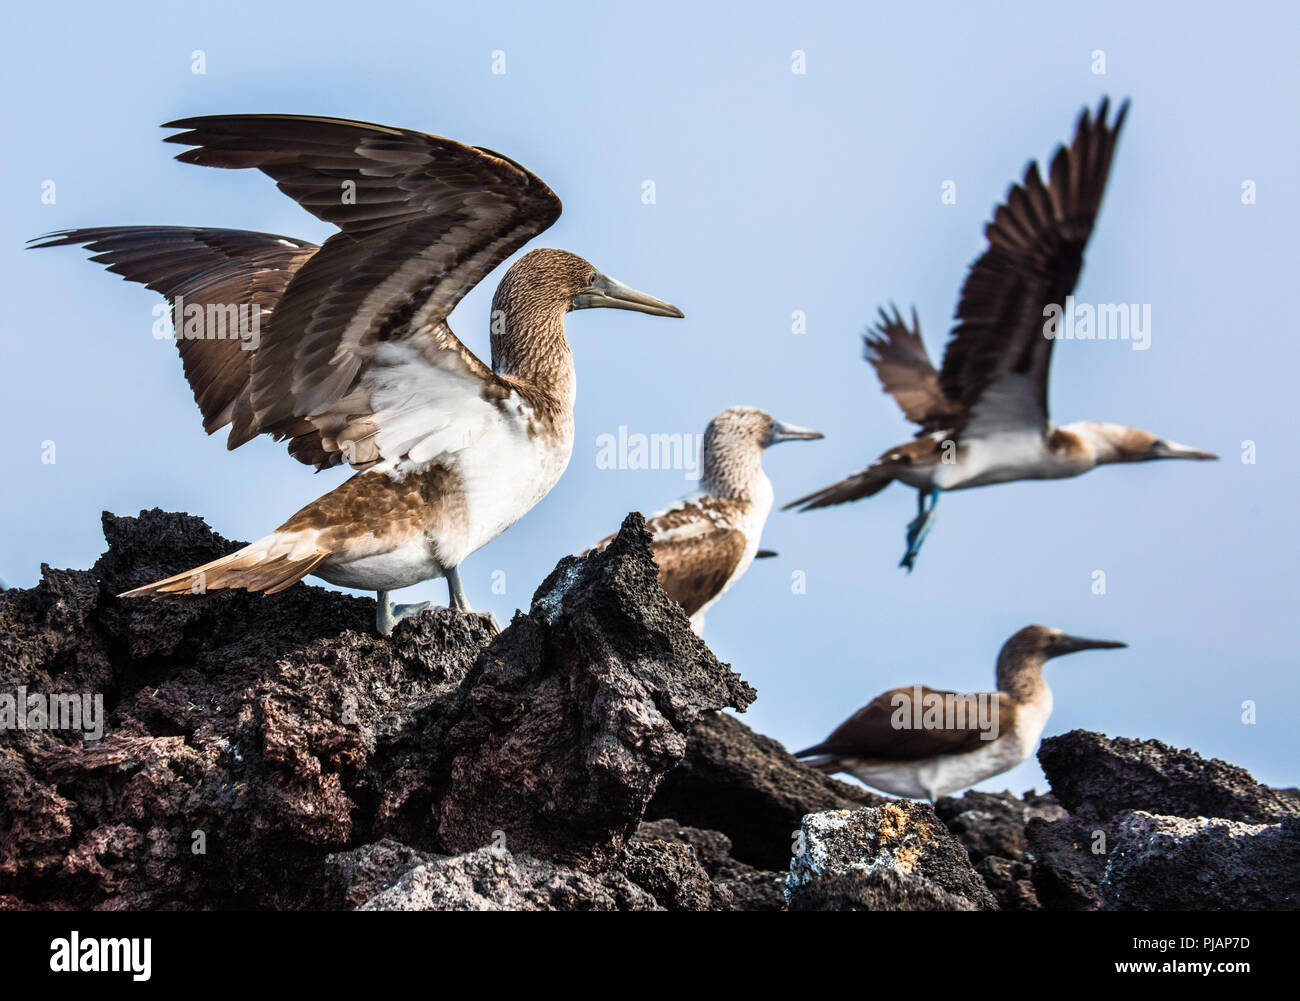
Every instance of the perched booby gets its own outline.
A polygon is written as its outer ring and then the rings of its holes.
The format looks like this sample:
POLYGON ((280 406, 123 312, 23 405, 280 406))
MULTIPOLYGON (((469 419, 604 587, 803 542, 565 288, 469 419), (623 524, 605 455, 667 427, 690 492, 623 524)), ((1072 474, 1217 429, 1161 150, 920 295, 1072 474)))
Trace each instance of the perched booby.
POLYGON ((808 764, 830 774, 843 771, 878 789, 898 796, 937 799, 1013 768, 1033 753, 1053 708, 1052 694, 1041 673, 1046 660, 1083 650, 1123 648, 1125 643, 1074 637, 1052 628, 1034 625, 1020 630, 1005 643, 997 660, 997 692, 962 695, 918 685, 898 688, 881 694, 839 726, 823 742, 795 753, 808 764))
POLYGON ((1072 144, 1055 152, 1046 185, 1033 161, 985 228, 989 247, 970 269, 957 307, 956 322, 940 371, 933 368, 923 344, 914 309, 910 328, 896 309, 891 317, 881 309, 879 322, 865 337, 866 358, 908 419, 922 427, 913 440, 890 449, 863 470, 784 506, 809 510, 872 496, 896 480, 918 489, 918 515, 907 527, 907 550, 899 565, 911 568, 933 521, 939 492, 1018 480, 1074 477, 1103 464, 1177 458, 1207 460, 1218 457, 1143 431, 1111 423, 1083 421, 1057 427, 1049 419, 1047 398, 1049 364, 1066 299, 1074 288, 1106 184, 1110 164, 1127 109, 1126 101, 1112 124, 1107 124, 1108 101, 1103 99, 1094 118, 1082 111, 1072 144))
POLYGON ((563 321, 570 310, 606 307, 681 318, 678 308, 613 280, 573 253, 543 248, 524 255, 507 271, 492 300, 491 369, 453 335, 446 317, 471 287, 560 216, 561 201, 539 178, 502 154, 419 132, 339 119, 286 114, 193 117, 164 126, 186 130, 167 139, 191 147, 176 158, 184 162, 226 168, 258 168, 309 212, 341 229, 320 246, 272 234, 174 227, 113 227, 62 231, 34 241, 40 246, 83 244, 112 270, 189 306, 256 304, 264 322, 255 351, 244 338, 184 335, 177 316, 177 344, 208 433, 230 424, 230 449, 264 433, 288 442, 290 455, 319 469, 347 462, 359 473, 296 513, 268 535, 224 558, 128 592, 125 596, 193 593, 228 588, 274 593, 311 574, 338 585, 377 591, 379 632, 430 604, 391 607, 388 591, 445 576, 452 608, 471 611, 456 569, 467 556, 502 533, 549 492, 569 463, 574 433, 575 371, 563 321))
MULTIPOLYGON (((773 488, 761 465, 763 450, 783 441, 821 439, 822 433, 779 421, 760 409, 742 406, 726 409, 713 418, 705 431, 700 491, 646 520, 661 584, 668 596, 682 605, 696 634, 702 633, 706 613, 748 569, 754 559, 777 555, 759 548, 761 533, 774 499, 773 488)), ((602 551, 613 539, 611 534, 586 552, 602 551)))

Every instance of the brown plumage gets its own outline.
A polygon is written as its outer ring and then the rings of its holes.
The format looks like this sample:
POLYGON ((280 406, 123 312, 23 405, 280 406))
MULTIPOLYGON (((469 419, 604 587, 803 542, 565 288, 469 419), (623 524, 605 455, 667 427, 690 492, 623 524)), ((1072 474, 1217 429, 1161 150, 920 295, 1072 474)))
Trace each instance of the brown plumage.
POLYGON ((422 606, 389 611, 387 591, 445 575, 453 607, 470 610, 456 570, 461 560, 509 527, 550 490, 572 454, 575 376, 563 318, 574 309, 609 307, 680 318, 676 307, 610 279, 579 256, 562 250, 535 250, 513 263, 493 297, 491 368, 481 361, 452 333, 445 318, 471 287, 560 215, 560 200, 540 179, 500 153, 413 131, 339 119, 289 115, 234 115, 184 119, 168 126, 187 130, 166 140, 189 146, 177 159, 206 166, 260 169, 303 207, 341 230, 320 247, 268 234, 162 227, 117 227, 64 231, 36 241, 37 246, 87 244, 110 269, 188 304, 259 306, 264 327, 256 344, 224 340, 178 340, 186 372, 209 433, 229 424, 231 449, 262 433, 289 442, 290 455, 319 469, 346 462, 363 472, 302 509, 270 534, 228 557, 126 594, 191 593, 199 576, 203 589, 280 590, 309 572, 335 584, 378 591, 380 631, 422 606))
MULTIPOLYGON (((821 433, 774 420, 769 414, 755 407, 731 407, 712 418, 704 435, 701 492, 646 520, 661 585, 667 595, 682 606, 697 633, 702 631, 705 613, 763 553, 757 547, 772 501, 772 487, 762 469, 762 452, 780 441, 820 439, 821 433)), ((586 552, 602 550, 614 539, 611 534, 586 552)))
POLYGON ((1020 630, 1005 642, 997 657, 997 691, 965 695, 922 685, 903 686, 881 694, 838 726, 824 741, 796 753, 806 763, 827 773, 848 772, 869 785, 897 795, 935 799, 1012 768, 1032 753, 1052 711, 1052 694, 1042 674, 1047 660, 1084 650, 1123 648, 1123 643, 1070 636, 1055 628, 1033 625, 1020 630))

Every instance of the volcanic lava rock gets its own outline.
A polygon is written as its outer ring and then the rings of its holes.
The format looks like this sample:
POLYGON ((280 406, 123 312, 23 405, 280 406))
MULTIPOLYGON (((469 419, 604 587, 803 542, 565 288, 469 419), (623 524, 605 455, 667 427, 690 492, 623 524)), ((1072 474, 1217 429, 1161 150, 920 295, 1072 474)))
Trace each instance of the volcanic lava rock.
POLYGON ((949 910, 992 910, 998 907, 991 893, 971 866, 966 851, 926 804, 900 800, 852 811, 833 811, 805 816, 787 884, 791 909, 880 910, 940 909, 949 910))
POLYGON ((654 898, 617 872, 594 875, 502 849, 483 848, 476 851, 419 865, 405 874, 395 885, 381 892, 359 909, 368 911, 387 910, 410 911, 446 910, 459 911, 511 910, 516 911, 613 911, 658 909, 654 898))
POLYGON ((1255 781, 1246 770, 1217 759, 1206 759, 1190 750, 1178 750, 1159 741, 1115 738, 1080 730, 1044 740, 1037 755, 1057 800, 1072 816, 1106 818, 1132 809, 1180 817, 1215 817, 1255 824, 1273 823, 1300 812, 1295 800, 1255 781))
POLYGON ((1100 887, 1103 908, 1115 910, 1300 910, 1300 816, 1291 815, 1279 824, 1257 825, 1222 819, 1168 817, 1137 811, 1124 813, 1100 887))
POLYGON ((718 713, 703 716, 691 731, 685 762, 668 775, 647 809, 647 819, 670 818, 687 825, 724 832, 732 842, 734 858, 761 870, 786 870, 790 863, 792 842, 804 815, 828 810, 851 809, 889 801, 858 786, 848 785, 800 763, 779 742, 755 733, 731 715, 718 713))
MULTIPOLYGON (((1216 818, 1249 825, 1274 825, 1298 814, 1296 801, 1256 782, 1244 769, 1155 741, 1108 737, 1083 730, 1044 740, 1038 755, 1058 800, 1071 814, 1060 820, 1031 819, 1026 828, 1035 892, 1044 908, 1082 910, 1123 907, 1143 908, 1156 899, 1154 884, 1146 884, 1151 896, 1105 888, 1108 870, 1118 865, 1121 873, 1135 865, 1155 867, 1159 858, 1185 857, 1218 844, 1224 828, 1215 826, 1201 837, 1180 828, 1176 833, 1188 841, 1185 851, 1176 851, 1170 832, 1152 824, 1133 822, 1134 810, 1176 819, 1216 818)), ((1237 905, 1238 893, 1225 884, 1201 883, 1168 890, 1165 907, 1177 907, 1177 899, 1194 900, 1204 909, 1260 905, 1237 905)), ((1225 850, 1214 854, 1219 871, 1230 870, 1237 855, 1225 850)), ((1171 861, 1162 863, 1165 873, 1189 876, 1192 871, 1171 861)), ((1282 855, 1278 863, 1285 872, 1293 856, 1282 855)))
MULTIPOLYGON (((101 696, 106 717, 102 739, 92 742, 69 730, 37 729, 0 731, 0 902, 3 906, 139 908, 343 906, 351 902, 337 856, 389 837, 399 853, 454 855, 504 839, 513 851, 598 868, 617 861, 660 779, 686 752, 686 731, 699 712, 751 702, 753 690, 713 658, 660 588, 640 516, 630 516, 617 540, 602 554, 566 560, 538 592, 532 609, 494 639, 481 618, 438 608, 399 625, 390 639, 374 634, 374 602, 302 585, 271 596, 227 592, 160 600, 115 598, 125 589, 213 558, 239 546, 214 534, 198 518, 154 510, 135 518, 103 517, 109 550, 90 571, 44 570, 37 587, 0 594, 0 692, 91 693, 101 696)), ((393 873, 373 859, 376 880, 393 873)))

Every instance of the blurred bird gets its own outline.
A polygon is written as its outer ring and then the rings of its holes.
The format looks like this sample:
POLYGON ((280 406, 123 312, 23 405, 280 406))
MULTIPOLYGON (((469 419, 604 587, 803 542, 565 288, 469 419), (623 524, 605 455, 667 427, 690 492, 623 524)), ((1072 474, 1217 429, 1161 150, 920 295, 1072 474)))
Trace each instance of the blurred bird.
MULTIPOLYGON (((661 584, 668 596, 682 605, 696 634, 702 633, 707 611, 736 583, 755 559, 777 554, 759 549, 760 536, 773 502, 773 489, 760 463, 764 449, 784 441, 822 439, 822 433, 779 421, 758 408, 733 406, 714 417, 705 432, 700 491, 646 520, 661 584)), ((613 539, 611 534, 586 552, 602 551, 613 539)))
POLYGON ((1020 480, 1074 477, 1104 464, 1170 459, 1212 460, 1216 456, 1135 428, 1085 420, 1057 427, 1048 416, 1048 369, 1054 342, 1062 337, 1063 312, 1082 268, 1083 254, 1101 203, 1114 150, 1128 107, 1126 101, 1112 124, 1107 124, 1108 101, 1103 99, 1094 117, 1081 113, 1072 145, 1057 149, 1045 184, 1031 161, 1020 184, 1013 185, 986 228, 989 249, 971 266, 957 307, 956 324, 939 371, 930 364, 914 309, 910 329, 896 308, 865 337, 866 358, 908 419, 922 427, 913 440, 890 449, 867 467, 838 482, 785 505, 807 511, 875 495, 896 480, 918 489, 918 512, 907 531, 907 549, 900 563, 910 571, 934 520, 939 492, 1020 480))
POLYGON ((290 455, 318 470, 346 462, 361 472, 291 516, 272 533, 221 559, 127 592, 124 596, 197 593, 231 587, 274 594, 310 574, 338 585, 377 591, 380 633, 431 603, 391 606, 387 592, 445 576, 451 607, 471 612, 457 569, 467 556, 502 533, 548 493, 569 463, 574 433, 575 371, 563 319, 572 310, 603 307, 681 318, 677 307, 615 281, 573 253, 547 249, 528 252, 507 271, 492 300, 491 369, 453 335, 446 318, 463 296, 507 257, 552 224, 562 212, 560 200, 540 179, 501 153, 414 131, 340 119, 286 114, 191 117, 164 127, 186 130, 166 140, 191 147, 178 160, 215 167, 259 169, 309 212, 341 229, 321 246, 262 232, 181 227, 106 227, 58 232, 34 241, 38 247, 83 244, 109 269, 160 292, 172 302, 183 366, 209 434, 229 424, 232 449, 263 433, 288 442, 290 455), (194 307, 202 319, 233 315, 241 329, 190 327, 194 307))
POLYGON ((823 742, 795 753, 808 764, 828 774, 846 772, 877 789, 899 796, 937 799, 1013 768, 1034 753, 1053 706, 1052 694, 1041 673, 1046 660, 1087 649, 1124 648, 1124 643, 1075 637, 1052 628, 1034 625, 1020 630, 1005 643, 997 660, 997 692, 964 695, 919 685, 897 688, 881 694, 839 726, 823 742))

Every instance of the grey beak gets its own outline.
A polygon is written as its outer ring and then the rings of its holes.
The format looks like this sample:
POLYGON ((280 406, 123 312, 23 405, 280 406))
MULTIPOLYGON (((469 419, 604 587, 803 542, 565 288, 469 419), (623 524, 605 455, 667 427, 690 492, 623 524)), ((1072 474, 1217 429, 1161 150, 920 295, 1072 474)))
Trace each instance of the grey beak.
POLYGON ((1055 657, 1090 649, 1111 649, 1126 648, 1127 644, 1119 641, 1099 640, 1085 638, 1062 634, 1056 637, 1051 647, 1051 656, 1055 657))
POLYGON ((1149 458, 1160 459, 1184 459, 1208 461, 1215 460, 1219 458, 1216 454, 1200 450, 1175 442, 1162 440, 1154 443, 1148 453, 1149 458))
POLYGON ((685 314, 669 303, 632 288, 601 273, 596 273, 587 288, 573 298, 573 309, 598 308, 612 308, 643 312, 652 315, 679 318, 683 318, 685 314))
POLYGON ((795 440, 816 440, 824 438, 823 434, 817 431, 773 419, 772 429, 766 442, 767 447, 781 442, 795 440))

